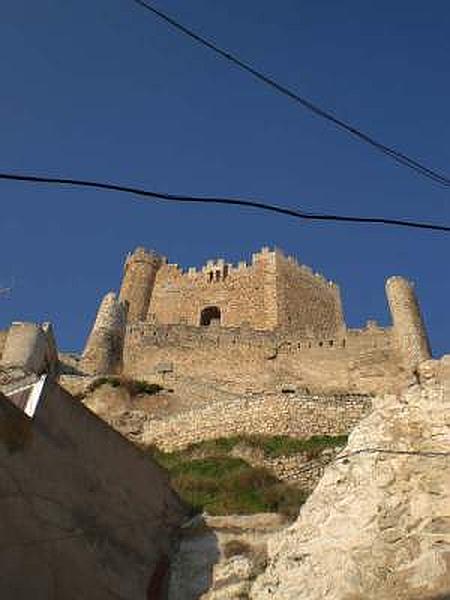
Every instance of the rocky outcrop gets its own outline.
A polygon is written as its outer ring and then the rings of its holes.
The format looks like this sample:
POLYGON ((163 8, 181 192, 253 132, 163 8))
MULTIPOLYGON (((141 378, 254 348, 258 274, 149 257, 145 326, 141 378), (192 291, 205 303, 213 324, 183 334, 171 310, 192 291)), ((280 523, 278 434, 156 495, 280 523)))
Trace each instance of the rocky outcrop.
POLYGON ((450 386, 448 382, 449 360, 427 361, 419 369, 420 381, 398 396, 388 396, 374 401, 373 412, 360 422, 351 435, 347 447, 328 468, 315 490, 303 507, 296 523, 269 541, 269 566, 253 585, 250 597, 255 600, 442 600, 450 598, 450 386))
POLYGON ((267 541, 275 532, 285 528, 289 522, 282 515, 270 513, 243 515, 213 516, 199 515, 181 528, 181 539, 178 552, 171 566, 171 575, 168 600, 231 600, 248 598, 248 593, 253 581, 263 570, 266 564, 267 550, 267 541))

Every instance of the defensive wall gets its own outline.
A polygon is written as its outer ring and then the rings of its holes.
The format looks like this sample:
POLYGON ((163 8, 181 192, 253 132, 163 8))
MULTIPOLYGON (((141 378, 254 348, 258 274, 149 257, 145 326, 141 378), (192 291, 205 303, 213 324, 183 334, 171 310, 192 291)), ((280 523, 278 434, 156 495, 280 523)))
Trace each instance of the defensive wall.
POLYGON ((244 391, 248 389, 273 389, 288 383, 317 392, 333 391, 370 393, 384 389, 398 382, 404 374, 391 329, 378 327, 371 323, 364 329, 347 331, 344 336, 333 339, 300 338, 288 334, 284 335, 273 332, 257 332, 248 328, 196 327, 185 325, 169 325, 163 326, 135 322, 128 327, 125 339, 123 368, 125 374, 137 378, 158 377, 160 373, 161 383, 175 387, 177 377, 196 377, 200 379, 219 382, 237 391, 244 391))
POLYGON ((339 288, 319 274, 314 274, 310 268, 300 264, 292 257, 285 257, 281 251, 264 248, 260 252, 253 254, 251 264, 241 262, 236 266, 221 259, 210 261, 200 270, 193 268, 184 271, 177 265, 163 262, 157 273, 146 320, 164 325, 183 323, 195 326, 202 325, 202 311, 213 306, 218 310, 216 317, 224 327, 236 327, 245 323, 254 330, 273 330, 277 328, 288 328, 306 335, 317 335, 334 336, 344 327, 339 288))
POLYGON ((276 387, 284 379, 317 391, 371 392, 384 390, 403 383, 405 372, 411 375, 418 364, 430 357, 427 335, 412 283, 400 277, 390 277, 385 285, 393 326, 384 328, 370 321, 363 330, 348 329, 344 323, 339 287, 280 251, 264 248, 253 256, 250 264, 240 263, 235 267, 223 260, 209 261, 200 271, 192 268, 185 271, 153 252, 140 247, 127 257, 120 294, 108 293, 103 300, 83 355, 82 367, 90 374, 121 373, 146 378, 158 370, 159 362, 172 363, 174 372, 247 385, 276 387))
POLYGON ((148 444, 153 444, 166 451, 181 449, 203 440, 240 435, 252 435, 257 434, 270 436, 283 435, 303 438, 315 435, 336 435, 347 434, 371 409, 371 398, 366 395, 345 395, 315 396, 303 394, 251 394, 227 401, 203 405, 202 407, 184 411, 176 415, 148 421, 144 427, 143 441, 148 444))

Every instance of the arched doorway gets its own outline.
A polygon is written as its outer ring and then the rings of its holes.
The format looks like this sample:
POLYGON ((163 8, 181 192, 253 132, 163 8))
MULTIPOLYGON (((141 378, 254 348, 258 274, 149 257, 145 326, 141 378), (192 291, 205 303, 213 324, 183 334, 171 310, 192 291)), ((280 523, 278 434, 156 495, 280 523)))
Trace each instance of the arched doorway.
POLYGON ((215 306, 208 306, 201 311, 200 320, 200 326, 209 326, 212 322, 220 324, 221 316, 221 312, 219 307, 215 306))

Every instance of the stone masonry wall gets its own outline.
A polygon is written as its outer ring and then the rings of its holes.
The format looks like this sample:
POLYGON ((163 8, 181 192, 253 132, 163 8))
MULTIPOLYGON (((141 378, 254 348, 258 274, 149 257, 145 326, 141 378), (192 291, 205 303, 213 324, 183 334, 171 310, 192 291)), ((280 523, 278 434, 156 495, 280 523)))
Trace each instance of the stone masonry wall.
POLYGON ((321 434, 338 435, 348 433, 371 409, 371 397, 358 395, 336 396, 318 396, 274 394, 268 395, 254 394, 224 402, 205 405, 200 409, 192 409, 164 419, 155 419, 147 423, 142 438, 145 444, 154 444, 163 450, 170 451, 183 448, 200 441, 243 434, 252 435, 286 435, 298 437, 308 437, 321 434))
POLYGON ((265 468, 275 475, 278 479, 285 482, 299 487, 305 490, 313 490, 323 474, 326 465, 330 463, 342 449, 342 447, 327 448, 321 451, 318 456, 312 457, 304 452, 287 456, 267 457, 261 449, 252 447, 248 445, 244 441, 235 446, 230 454, 234 457, 242 459, 252 466, 265 468))
POLYGON ((333 338, 343 333, 345 327, 342 311, 339 288, 334 283, 330 282, 320 275, 315 273, 308 267, 301 265, 292 257, 286 257, 277 250, 276 257, 278 316, 278 326, 304 336, 324 337, 333 338))
POLYGON ((186 274, 176 265, 166 264, 161 266, 157 275, 149 310, 149 321, 156 320, 160 324, 183 323, 199 326, 201 311, 208 306, 217 306, 221 312, 221 324, 227 327, 232 327, 247 321, 252 328, 262 330, 273 328, 276 324, 275 282, 274 255, 269 252, 254 254, 251 266, 241 262, 236 268, 221 261, 215 263, 211 261, 200 271, 191 268, 186 274))
POLYGON ((0 360, 1 360, 5 343, 7 338, 8 330, 0 330, 0 360))
POLYGON ((199 271, 192 268, 185 273, 176 265, 164 263, 158 272, 147 319, 163 324, 185 323, 191 325, 200 325, 201 311, 208 306, 217 306, 221 313, 221 326, 236 327, 246 323, 255 330, 272 330, 278 327, 300 332, 304 335, 318 335, 335 336, 343 330, 344 324, 338 287, 318 274, 314 274, 310 268, 299 264, 293 257, 285 257, 279 250, 271 251, 265 248, 260 252, 253 255, 251 265, 242 262, 236 267, 221 260, 210 261, 199 271))
POLYGON ((136 323, 128 326, 124 352, 124 374, 136 378, 153 379, 157 377, 161 365, 167 365, 171 372, 162 383, 172 384, 171 378, 192 377, 219 384, 223 387, 236 391, 277 389, 287 384, 319 393, 340 392, 372 393, 396 384, 403 376, 390 329, 385 329, 370 325, 367 329, 347 331, 345 337, 320 339, 296 337, 292 335, 279 335, 274 332, 256 332, 246 328, 198 327, 183 325, 158 326, 147 323, 136 323))

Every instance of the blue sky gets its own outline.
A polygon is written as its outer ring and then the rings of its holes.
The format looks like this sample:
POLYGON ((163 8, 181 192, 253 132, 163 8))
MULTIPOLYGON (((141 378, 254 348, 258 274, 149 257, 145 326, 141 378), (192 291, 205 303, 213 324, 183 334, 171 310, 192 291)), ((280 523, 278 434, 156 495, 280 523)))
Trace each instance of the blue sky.
MULTIPOLYGON (((111 180, 176 193, 254 197, 308 210, 420 219, 450 224, 450 192, 417 176, 308 113, 174 31, 129 0, 65 0, 5 1, 0 22, 0 170, 111 180)), ((0 328, 15 320, 53 321, 61 349, 80 350, 102 294, 118 286, 125 252, 143 244, 184 265, 200 265, 208 258, 223 257, 236 262, 264 245, 276 245, 340 284, 349 326, 361 326, 369 318, 388 323, 384 286, 385 277, 400 273, 415 280, 436 355, 450 350, 448 235, 377 227, 303 222, 242 209, 143 202, 124 195, 0 182, 0 287, 14 284, 12 295, 0 298, 0 328)), ((363 128, 376 137, 450 174, 450 123, 448 115, 450 88, 450 5, 447 1, 327 0, 257 0, 158 0, 157 6, 236 53, 329 110, 363 128)))

